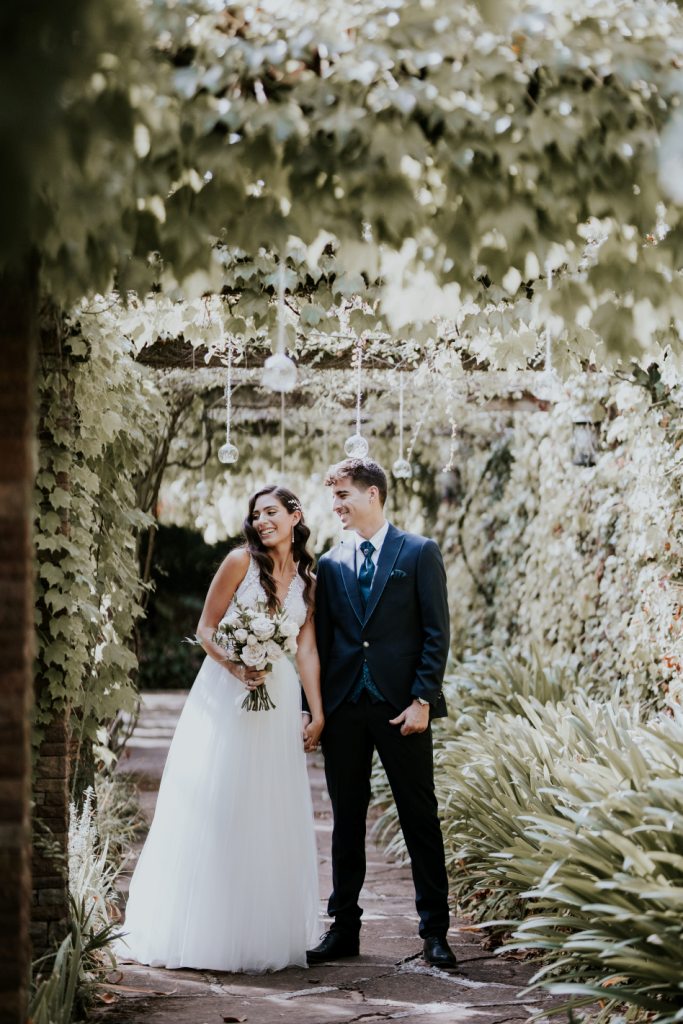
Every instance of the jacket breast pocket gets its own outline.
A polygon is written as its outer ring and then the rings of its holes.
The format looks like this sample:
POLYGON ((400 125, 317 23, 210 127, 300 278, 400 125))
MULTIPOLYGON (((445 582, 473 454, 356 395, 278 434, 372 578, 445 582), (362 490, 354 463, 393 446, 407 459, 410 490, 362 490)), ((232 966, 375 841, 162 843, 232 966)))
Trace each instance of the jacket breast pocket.
POLYGON ((402 569, 395 569, 389 574, 388 583, 395 585, 408 585, 412 584, 413 580, 412 574, 402 569))

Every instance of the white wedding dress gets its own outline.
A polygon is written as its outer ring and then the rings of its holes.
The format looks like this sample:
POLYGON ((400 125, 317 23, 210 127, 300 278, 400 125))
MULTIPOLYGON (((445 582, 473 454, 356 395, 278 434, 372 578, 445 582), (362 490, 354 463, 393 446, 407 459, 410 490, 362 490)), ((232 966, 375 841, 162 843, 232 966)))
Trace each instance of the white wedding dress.
MULTIPOLYGON (((162 778, 153 822, 131 882, 122 940, 117 943, 117 955, 153 966, 202 968, 228 972, 278 970, 290 965, 306 966, 306 951, 318 938, 318 885, 313 813, 301 732, 301 693, 297 672, 288 657, 278 661, 266 684, 276 709, 251 712, 240 709, 247 690, 229 671, 207 656, 194 682, 177 725, 162 778)), ((235 594, 243 605, 266 599, 254 559, 235 594)), ((306 617, 302 579, 296 575, 285 600, 286 611, 301 627, 306 617)))

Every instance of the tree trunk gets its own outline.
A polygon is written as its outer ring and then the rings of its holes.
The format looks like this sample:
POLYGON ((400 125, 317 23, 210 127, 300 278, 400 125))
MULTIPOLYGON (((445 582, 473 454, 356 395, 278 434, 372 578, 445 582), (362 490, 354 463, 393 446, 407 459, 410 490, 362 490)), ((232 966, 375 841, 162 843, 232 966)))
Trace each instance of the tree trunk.
POLYGON ((0 380, 0 571, 0 799, 0 1021, 4 1024, 24 1024, 26 1019, 30 958, 29 923, 31 896, 30 839, 30 713, 32 698, 33 624, 33 567, 31 550, 32 488, 34 474, 33 441, 34 366, 36 347, 36 293, 34 272, 28 266, 22 273, 0 275, 0 343, 3 362, 0 380))

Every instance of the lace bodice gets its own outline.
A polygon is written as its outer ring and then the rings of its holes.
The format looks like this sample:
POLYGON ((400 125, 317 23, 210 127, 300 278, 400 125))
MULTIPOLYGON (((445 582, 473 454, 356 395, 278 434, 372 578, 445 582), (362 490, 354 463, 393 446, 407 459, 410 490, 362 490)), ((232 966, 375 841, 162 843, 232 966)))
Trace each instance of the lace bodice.
MULTIPOLYGON (((251 555, 250 562, 246 575, 238 586, 233 599, 225 614, 227 615, 235 599, 244 605, 254 605, 259 601, 265 602, 267 598, 260 579, 260 571, 257 563, 251 555)), ((284 609, 292 620, 301 628, 306 620, 307 608, 304 599, 304 581, 297 573, 291 582, 283 603, 284 609)))

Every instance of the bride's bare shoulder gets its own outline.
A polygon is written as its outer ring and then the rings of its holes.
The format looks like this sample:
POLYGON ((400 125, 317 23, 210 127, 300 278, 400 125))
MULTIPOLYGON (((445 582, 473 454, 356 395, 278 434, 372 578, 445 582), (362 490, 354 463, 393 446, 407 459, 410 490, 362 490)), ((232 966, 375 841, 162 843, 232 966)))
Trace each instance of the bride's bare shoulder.
POLYGON ((217 575, 227 580, 239 583, 244 577, 249 569, 250 561, 250 554, 246 548, 241 547, 232 550, 224 559, 218 570, 217 575))

